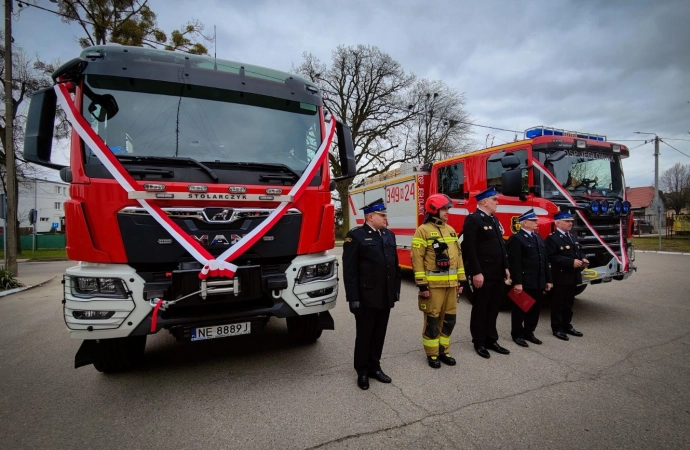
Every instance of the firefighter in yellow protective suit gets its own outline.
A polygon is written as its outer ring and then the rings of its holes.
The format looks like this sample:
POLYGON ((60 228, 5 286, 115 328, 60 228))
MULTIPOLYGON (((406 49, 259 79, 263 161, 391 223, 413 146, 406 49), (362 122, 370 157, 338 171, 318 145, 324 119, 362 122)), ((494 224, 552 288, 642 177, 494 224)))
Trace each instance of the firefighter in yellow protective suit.
POLYGON ((455 230, 447 224, 449 210, 452 206, 452 200, 444 194, 435 194, 428 198, 425 205, 426 213, 425 222, 416 229, 412 242, 412 264, 416 283, 419 289, 418 306, 424 314, 424 326, 422 336, 423 344, 429 365, 433 368, 439 368, 442 362, 453 367, 457 362, 449 354, 451 334, 456 322, 457 294, 462 292, 462 286, 460 282, 466 280, 458 238, 455 230))

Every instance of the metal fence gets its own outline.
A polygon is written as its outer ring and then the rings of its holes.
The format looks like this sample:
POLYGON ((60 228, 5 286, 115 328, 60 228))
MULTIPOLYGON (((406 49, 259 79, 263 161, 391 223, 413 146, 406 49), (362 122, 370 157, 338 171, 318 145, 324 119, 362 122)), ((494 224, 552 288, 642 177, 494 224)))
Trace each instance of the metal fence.
MULTIPOLYGON (((64 249, 66 246, 66 238, 64 234, 36 234, 36 250, 41 249, 64 249)), ((21 248, 24 250, 33 250, 34 235, 20 235, 21 248)), ((4 236, 0 234, 0 250, 4 249, 4 236)))

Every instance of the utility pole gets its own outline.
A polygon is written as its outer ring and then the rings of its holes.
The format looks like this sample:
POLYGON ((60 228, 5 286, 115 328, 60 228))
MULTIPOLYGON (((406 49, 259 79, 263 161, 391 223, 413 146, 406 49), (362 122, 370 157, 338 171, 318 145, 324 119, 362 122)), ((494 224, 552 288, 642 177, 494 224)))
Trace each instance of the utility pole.
POLYGON ((6 158, 7 188, 7 212, 5 220, 6 224, 6 234, 4 238, 7 244, 5 257, 6 263, 5 269, 18 276, 17 251, 17 186, 13 135, 14 105, 12 90, 13 79, 12 68, 13 57, 12 52, 12 0, 5 0, 5 92, 6 98, 5 115, 6 139, 4 143, 4 149, 6 158))
POLYGON ((661 251, 662 250, 661 223, 661 203, 659 193, 659 155, 660 157, 659 145, 660 139, 656 133, 642 132, 636 131, 635 134, 652 134, 656 137, 654 138, 655 148, 654 156, 655 160, 655 174, 654 197, 654 203, 656 207, 657 217, 658 245, 658 250, 661 251))
POLYGON ((658 242, 658 250, 661 251, 662 250, 661 225, 661 207, 659 193, 659 158, 660 154, 659 149, 659 137, 655 135, 655 151, 654 155, 655 159, 655 194, 654 196, 657 213, 658 242))

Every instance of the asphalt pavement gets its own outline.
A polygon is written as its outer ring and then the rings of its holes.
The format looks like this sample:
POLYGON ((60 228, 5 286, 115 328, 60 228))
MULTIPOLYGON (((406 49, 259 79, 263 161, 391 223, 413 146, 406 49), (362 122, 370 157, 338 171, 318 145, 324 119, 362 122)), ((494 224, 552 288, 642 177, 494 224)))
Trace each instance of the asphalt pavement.
POLYGON ((382 365, 394 382, 388 386, 372 380, 369 391, 358 390, 352 362, 355 323, 346 306, 342 286, 334 315, 336 331, 326 331, 316 344, 298 345, 288 342, 284 321, 272 319, 262 334, 194 343, 178 343, 165 331, 148 338, 145 364, 133 372, 105 376, 90 366, 73 370, 73 357, 80 343, 69 339, 62 318, 61 274, 72 263, 21 263, 19 280, 51 280, 35 288, 0 298, 0 448, 100 449, 351 448, 441 449, 470 448, 690 448, 690 313, 689 256, 646 253, 637 255, 638 272, 626 281, 591 286, 576 300, 574 324, 585 336, 562 342, 549 334, 549 309, 543 310, 537 334, 545 344, 522 349, 509 340, 510 313, 502 312, 498 321, 501 343, 513 353, 484 360, 473 352, 469 334, 469 304, 461 300, 451 352, 459 365, 435 370, 427 366, 421 343, 422 317, 416 306, 416 290, 409 274, 403 285, 401 299, 392 312, 382 365))

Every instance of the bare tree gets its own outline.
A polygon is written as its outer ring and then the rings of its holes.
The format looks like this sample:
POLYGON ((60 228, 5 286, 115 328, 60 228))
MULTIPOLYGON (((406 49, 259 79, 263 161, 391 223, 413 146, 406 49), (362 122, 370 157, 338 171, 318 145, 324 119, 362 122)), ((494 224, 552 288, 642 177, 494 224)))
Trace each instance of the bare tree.
POLYGON ((182 26, 180 30, 172 30, 169 41, 167 34, 157 26, 157 17, 148 4, 148 0, 59 0, 59 10, 63 17, 63 22, 78 22, 86 36, 78 38, 79 44, 84 48, 96 45, 104 45, 110 42, 124 45, 139 46, 160 47, 170 50, 181 50, 195 54, 207 54, 209 50, 202 44, 191 39, 200 37, 210 42, 214 39, 203 35, 204 25, 197 20, 191 20, 182 26))
POLYGON ((428 163, 466 152, 471 148, 472 141, 469 137, 470 132, 469 115, 465 109, 465 102, 464 95, 458 93, 441 81, 424 79, 417 82, 409 94, 409 109, 416 115, 413 119, 406 123, 404 127, 406 144, 404 149, 408 162, 428 163))
MULTIPOLYGON (((330 67, 308 52, 303 55, 303 62, 295 70, 309 79, 321 88, 326 108, 351 127, 356 151, 356 161, 359 176, 369 176, 382 173, 407 159, 404 149, 404 133, 397 132, 400 127, 416 116, 416 111, 408 106, 408 92, 414 84, 415 76, 407 73, 397 61, 376 47, 359 45, 355 46, 339 46, 333 53, 330 67)), ((345 200, 353 180, 346 180, 337 183, 338 199, 345 200)), ((330 160, 335 177, 343 174, 336 153, 331 151, 330 160)), ((348 229, 349 206, 347 201, 341 201, 344 229, 348 229)))
POLYGON ((662 173, 659 179, 659 185, 663 193, 663 201, 666 208, 675 210, 676 214, 680 214, 682 209, 690 204, 690 165, 684 165, 677 163, 662 173))

